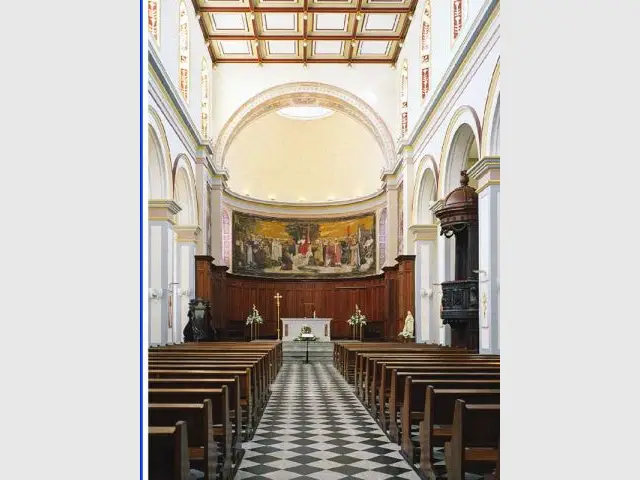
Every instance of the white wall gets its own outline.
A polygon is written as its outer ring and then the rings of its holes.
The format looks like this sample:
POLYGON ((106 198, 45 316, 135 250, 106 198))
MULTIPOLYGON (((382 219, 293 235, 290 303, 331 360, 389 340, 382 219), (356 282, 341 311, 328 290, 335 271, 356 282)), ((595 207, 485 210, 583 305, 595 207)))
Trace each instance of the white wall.
MULTIPOLYGON (((395 82, 399 87, 400 81, 401 69, 404 59, 408 60, 409 74, 409 115, 408 122, 409 132, 413 129, 424 107, 431 97, 437 85, 443 80, 443 76, 448 68, 454 57, 455 52, 460 48, 469 29, 485 2, 481 0, 464 0, 463 7, 464 16, 463 27, 456 41, 452 42, 452 16, 453 0, 431 0, 431 24, 430 89, 423 103, 421 96, 421 77, 420 40, 422 17, 424 10, 425 0, 419 0, 412 23, 407 34, 397 65, 395 82)), ((399 99, 396 106, 395 123, 400 123, 399 99)), ((485 90, 480 94, 487 95, 485 90)))
POLYGON ((226 122, 237 109, 248 100, 266 89, 283 84, 295 82, 316 82, 329 84, 343 89, 359 97, 370 105, 386 123, 394 139, 398 137, 399 127, 396 117, 397 101, 399 86, 395 79, 395 71, 387 65, 356 64, 349 68, 343 64, 310 64, 305 68, 299 64, 266 64, 261 67, 254 64, 220 64, 213 72, 213 99, 214 111, 212 125, 212 139, 216 137, 226 122))
MULTIPOLYGON (((191 0, 185 0, 189 18, 190 55, 189 60, 190 73, 189 88, 189 101, 186 105, 191 116, 199 131, 201 127, 201 113, 200 109, 201 93, 201 70, 202 58, 206 59, 211 79, 211 59, 206 47, 201 29, 195 15, 195 11, 191 0)), ((179 58, 179 0, 160 0, 160 45, 158 50, 162 63, 174 85, 178 88, 179 58)))

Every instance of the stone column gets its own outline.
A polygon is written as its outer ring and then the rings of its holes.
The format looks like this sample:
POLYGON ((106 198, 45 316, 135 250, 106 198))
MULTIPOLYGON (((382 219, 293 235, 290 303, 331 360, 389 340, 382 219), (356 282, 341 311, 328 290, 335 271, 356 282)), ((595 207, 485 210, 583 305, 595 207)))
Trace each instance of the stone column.
POLYGON ((409 227, 410 241, 416 254, 415 271, 415 305, 416 310, 415 315, 416 324, 415 333, 417 343, 440 343, 440 318, 438 297, 436 293, 437 289, 437 250, 438 226, 434 224, 417 224, 409 227))
POLYGON ((207 229, 207 216, 209 215, 210 209, 208 203, 208 193, 207 188, 209 175, 206 163, 206 158, 200 157, 196 159, 195 177, 196 175, 196 191, 199 202, 199 214, 198 223, 201 227, 202 232, 198 239, 196 251, 196 254, 201 255, 207 255, 207 238, 210 233, 207 229))
POLYGON ((175 304, 176 314, 173 320, 174 327, 173 332, 174 336, 173 343, 183 343, 183 336, 182 332, 188 321, 188 317, 189 301, 195 297, 195 263, 196 247, 199 241, 201 230, 199 226, 180 226, 173 228, 177 235, 176 272, 177 294, 175 298, 175 304))
POLYGON ((499 210, 500 194, 500 156, 492 156, 483 158, 468 171, 469 177, 477 181, 478 206, 479 256, 479 292, 480 306, 479 319, 480 323, 479 342, 479 353, 496 354, 500 353, 499 336, 500 315, 499 310, 499 210))
MULTIPOLYGON (((181 209, 177 203, 172 200, 149 200, 148 205, 149 214, 148 241, 148 274, 149 302, 148 300, 149 345, 165 345, 172 340, 173 336, 169 329, 169 310, 170 298, 174 292, 174 257, 175 237, 174 228, 176 215, 181 209)), ((172 310, 175 315, 175 304, 172 310)))

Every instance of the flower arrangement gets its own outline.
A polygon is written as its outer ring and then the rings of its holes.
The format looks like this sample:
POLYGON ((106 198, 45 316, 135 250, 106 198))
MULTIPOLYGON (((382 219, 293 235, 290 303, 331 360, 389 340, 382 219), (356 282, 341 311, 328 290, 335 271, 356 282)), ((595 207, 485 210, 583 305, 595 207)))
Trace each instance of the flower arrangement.
POLYGON ((347 323, 351 326, 359 326, 366 325, 366 316, 362 315, 358 305, 356 305, 356 310, 354 314, 347 321, 347 323))
POLYGON ((312 337, 307 337, 303 338, 302 335, 305 334, 310 334, 312 333, 311 328, 309 325, 303 325, 300 332, 299 336, 294 339, 294 341, 301 341, 305 340, 312 341, 316 341, 317 339, 314 334, 312 337))
POLYGON ((258 311, 255 306, 254 304, 252 310, 252 311, 247 318, 246 323, 246 325, 259 324, 263 324, 264 322, 258 311))

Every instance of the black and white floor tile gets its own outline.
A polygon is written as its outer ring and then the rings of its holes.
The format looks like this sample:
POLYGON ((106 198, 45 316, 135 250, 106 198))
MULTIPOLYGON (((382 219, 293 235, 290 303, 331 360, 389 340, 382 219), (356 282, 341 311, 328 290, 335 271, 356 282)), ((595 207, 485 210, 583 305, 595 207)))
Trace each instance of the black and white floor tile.
POLYGON ((353 393, 353 389, 340 375, 330 363, 305 363, 284 363, 273 389, 272 394, 252 442, 244 443, 245 454, 235 479, 273 479, 278 480, 301 479, 332 480, 351 478, 378 480, 394 478, 417 480, 418 476, 400 454, 398 445, 391 443, 353 393))

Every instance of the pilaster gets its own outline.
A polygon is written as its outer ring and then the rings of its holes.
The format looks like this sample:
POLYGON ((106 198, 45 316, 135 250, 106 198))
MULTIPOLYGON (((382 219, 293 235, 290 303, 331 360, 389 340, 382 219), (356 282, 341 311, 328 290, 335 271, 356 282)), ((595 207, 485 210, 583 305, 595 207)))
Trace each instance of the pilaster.
POLYGON ((386 233, 387 239, 385 261, 385 266, 393 266, 398 253, 398 225, 399 221, 398 214, 398 210, 399 202, 403 200, 399 198, 398 190, 402 181, 401 172, 401 168, 402 162, 398 162, 398 167, 394 172, 382 174, 382 179, 385 184, 387 215, 387 229, 386 233))
POLYGON ((211 251, 210 255, 222 262, 223 256, 222 231, 222 219, 223 197, 223 193, 226 186, 226 175, 216 175, 209 178, 209 187, 211 190, 211 200, 210 211, 212 231, 211 234, 211 251))
POLYGON ((402 171, 402 182, 404 186, 402 190, 402 199, 398 200, 402 202, 403 216, 403 238, 404 238, 402 254, 415 254, 414 248, 414 244, 409 237, 409 226, 412 216, 412 204, 411 199, 414 190, 415 174, 415 159, 412 147, 408 146, 404 146, 402 150, 402 155, 404 167, 402 171))
POLYGON ((435 285, 437 277, 437 248, 438 226, 434 224, 416 224, 409 227, 409 241, 413 246, 416 255, 415 266, 415 296, 416 342, 421 343, 439 343, 439 307, 435 293, 435 285))
MULTIPOLYGON (((451 329, 448 325, 443 324, 440 310, 442 299, 442 290, 440 282, 453 279, 453 266, 455 247, 455 238, 445 240, 444 236, 438 234, 435 241, 436 259, 436 268, 438 283, 433 285, 433 298, 434 308, 437 313, 433 323, 433 327, 437 332, 434 339, 436 343, 443 345, 451 345, 451 329)), ((430 203, 430 210, 434 213, 435 224, 439 226, 440 221, 435 215, 444 205, 444 200, 440 199, 430 203)))
POLYGON ((499 339, 499 324, 500 320, 499 305, 499 213, 500 191, 500 156, 485 157, 467 172, 471 178, 476 178, 478 186, 477 190, 478 194, 479 270, 480 325, 479 340, 479 353, 495 354, 500 352, 499 339))
POLYGON ((175 297, 175 306, 176 314, 173 323, 174 343, 182 343, 183 339, 182 332, 188 321, 188 314, 189 300, 195 298, 195 257, 198 243, 201 236, 201 230, 199 226, 180 226, 174 228, 177 243, 176 250, 176 285, 177 291, 175 297))
POLYGON ((180 210, 179 205, 172 200, 152 200, 148 202, 149 213, 148 256, 149 292, 148 302, 149 326, 149 345, 164 345, 173 341, 174 335, 173 322, 176 310, 173 304, 174 284, 174 261, 175 235, 174 229, 176 215, 180 210))

